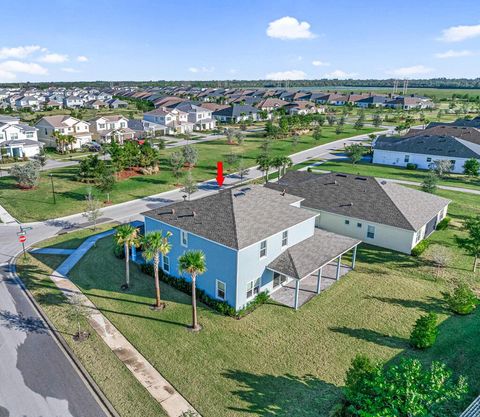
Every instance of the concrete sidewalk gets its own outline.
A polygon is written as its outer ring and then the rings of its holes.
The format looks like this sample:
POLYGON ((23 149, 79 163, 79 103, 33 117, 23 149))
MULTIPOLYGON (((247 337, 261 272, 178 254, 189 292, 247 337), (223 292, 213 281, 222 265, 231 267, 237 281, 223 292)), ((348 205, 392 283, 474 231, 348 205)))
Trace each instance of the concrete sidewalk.
POLYGON ((186 412, 191 412, 198 416, 201 416, 193 407, 135 348, 96 307, 81 291, 77 286, 66 277, 69 272, 97 241, 107 236, 113 235, 114 230, 109 230, 87 238, 49 277, 68 299, 74 295, 80 298, 82 304, 92 310, 87 319, 91 326, 140 383, 160 404, 169 417, 180 417, 186 412))

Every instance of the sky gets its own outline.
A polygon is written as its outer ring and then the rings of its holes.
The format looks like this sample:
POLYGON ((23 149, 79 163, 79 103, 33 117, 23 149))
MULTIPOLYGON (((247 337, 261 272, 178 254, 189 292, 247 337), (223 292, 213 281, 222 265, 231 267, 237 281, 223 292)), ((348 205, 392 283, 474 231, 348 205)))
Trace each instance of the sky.
POLYGON ((480 77, 480 1, 462 0, 405 0, 398 2, 379 0, 205 0, 201 1, 143 0, 48 0, 0 0, 2 19, 0 42, 0 82, 51 81, 140 80, 312 79, 331 78, 395 78, 480 77))

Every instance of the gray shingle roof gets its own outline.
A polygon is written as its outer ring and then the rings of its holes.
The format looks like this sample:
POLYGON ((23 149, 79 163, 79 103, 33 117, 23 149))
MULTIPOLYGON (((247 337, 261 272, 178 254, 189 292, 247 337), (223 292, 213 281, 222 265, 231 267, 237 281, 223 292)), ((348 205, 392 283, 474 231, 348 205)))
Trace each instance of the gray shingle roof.
POLYGON ((290 171, 277 183, 268 183, 267 187, 279 190, 284 190, 288 193, 304 198, 302 206, 314 209, 351 217, 404 229, 417 231, 437 214, 450 202, 449 200, 390 182, 380 181, 373 177, 366 177, 340 173, 320 174, 299 171, 290 171))
POLYGON ((447 158, 451 157, 468 158, 480 158, 480 146, 476 152, 475 146, 468 146, 460 139, 450 135, 431 135, 426 133, 405 137, 399 137, 379 136, 372 147, 375 149, 409 153, 414 153, 428 155, 435 155, 447 158))
POLYGON ((217 116, 238 117, 244 114, 246 115, 258 113, 258 109, 252 106, 248 105, 234 105, 227 108, 219 110, 214 112, 213 115, 217 116))
POLYGON ((272 270, 297 279, 304 278, 342 254, 362 242, 359 240, 318 229, 315 229, 313 236, 287 249, 269 264, 268 268, 272 270))
POLYGON ((264 239, 289 227, 315 217, 315 213, 290 205, 301 200, 300 198, 286 194, 282 196, 280 192, 255 185, 223 190, 218 193, 195 200, 176 203, 143 213, 146 216, 206 238, 213 241, 235 249, 241 249, 264 239))

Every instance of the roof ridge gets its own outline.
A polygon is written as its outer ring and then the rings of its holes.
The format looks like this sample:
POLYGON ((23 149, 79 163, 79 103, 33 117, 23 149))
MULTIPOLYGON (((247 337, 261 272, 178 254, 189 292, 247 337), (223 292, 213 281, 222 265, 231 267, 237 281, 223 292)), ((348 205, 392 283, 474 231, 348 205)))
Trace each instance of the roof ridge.
POLYGON ((232 192, 233 188, 228 191, 230 201, 231 203, 232 211, 233 223, 234 227, 233 229, 234 235, 234 239, 236 243, 236 247, 239 248, 240 248, 237 231, 237 224, 236 220, 235 209, 232 192))
POLYGON ((300 279, 300 275, 298 270, 297 269, 296 265, 293 259, 293 257, 290 251, 290 248, 289 248, 285 251, 287 251, 287 254, 291 263, 296 276, 300 279))

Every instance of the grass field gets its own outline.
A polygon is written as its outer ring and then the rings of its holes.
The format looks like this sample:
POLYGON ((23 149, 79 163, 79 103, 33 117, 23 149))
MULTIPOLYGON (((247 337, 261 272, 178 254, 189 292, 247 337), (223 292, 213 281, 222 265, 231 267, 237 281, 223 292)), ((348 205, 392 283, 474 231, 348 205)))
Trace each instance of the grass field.
MULTIPOLYGON (((431 238, 433 244, 421 258, 415 258, 388 250, 363 245, 358 252, 357 269, 297 311, 271 303, 263 306, 239 321, 222 316, 203 306, 199 307, 199 319, 204 328, 198 335, 185 330, 191 316, 190 297, 162 283, 162 296, 168 307, 160 314, 149 309, 153 293, 153 281, 136 268, 132 268, 132 293, 120 293, 119 286, 123 282, 124 262, 112 256, 112 238, 104 238, 71 271, 70 277, 113 323, 202 414, 209 417, 252 416, 326 416, 340 397, 345 372, 356 353, 363 353, 377 360, 395 361, 404 356, 418 357, 426 363, 436 360, 444 360, 457 376, 463 374, 469 378, 470 392, 463 406, 480 392, 479 334, 480 312, 467 317, 454 317, 447 311, 441 294, 456 280, 465 279, 478 287, 479 277, 471 273, 472 260, 456 247, 455 236, 463 233, 460 226, 464 217, 480 214, 480 196, 439 190, 439 195, 452 199, 449 213, 453 220, 449 229, 435 233, 431 238), (420 315, 430 311, 438 312, 441 322, 439 339, 433 348, 423 352, 410 349, 408 339, 412 325, 420 315), (429 260, 437 245, 445 246, 451 257, 448 267, 439 275, 429 260)), ((49 264, 48 256, 38 260, 49 264)), ((75 234, 70 235, 71 240, 79 239, 75 234)))
MULTIPOLYGON (((374 164, 366 162, 358 163, 354 165, 349 160, 329 160, 315 167, 317 169, 352 174, 374 176, 380 178, 384 178, 409 181, 413 181, 421 183, 428 174, 428 171, 422 170, 408 170, 405 168, 374 164)), ((439 181, 439 185, 442 185, 480 190, 480 179, 458 174, 451 174, 451 175, 439 181)), ((318 161, 311 160, 303 164, 300 164, 298 167, 308 166, 318 161)))
MULTIPOLYGON (((0 204, 16 218, 24 222, 29 221, 35 221, 64 216, 83 211, 85 197, 92 186, 77 181, 78 167, 72 166, 46 172, 42 172, 40 182, 36 189, 27 191, 18 189, 12 177, 0 177, 0 204), (56 204, 53 203, 52 189, 49 174, 52 174, 56 195, 56 204)), ((199 152, 199 162, 192 172, 193 177, 199 181, 211 179, 216 176, 216 162, 224 160, 228 154, 232 152, 242 155, 248 165, 252 166, 256 165, 255 160, 260 153, 260 145, 263 139, 258 136, 248 136, 243 145, 228 145, 225 139, 218 139, 214 141, 195 144, 199 152)), ((163 192, 174 188, 178 181, 173 177, 169 163, 169 156, 175 149, 162 150, 161 170, 159 174, 148 176, 138 176, 119 182, 110 196, 113 203, 118 203, 163 192)), ((291 139, 279 140, 272 145, 271 155, 288 155, 346 137, 374 131, 370 128, 355 130, 350 126, 346 126, 345 131, 339 135, 335 134, 335 128, 327 127, 323 128, 323 138, 317 141, 310 136, 302 136, 296 146, 292 145, 291 139)), ((105 195, 100 195, 94 187, 92 192, 97 195, 102 201, 107 199, 105 195)), ((225 169, 229 172, 234 168, 225 163, 225 169)))

